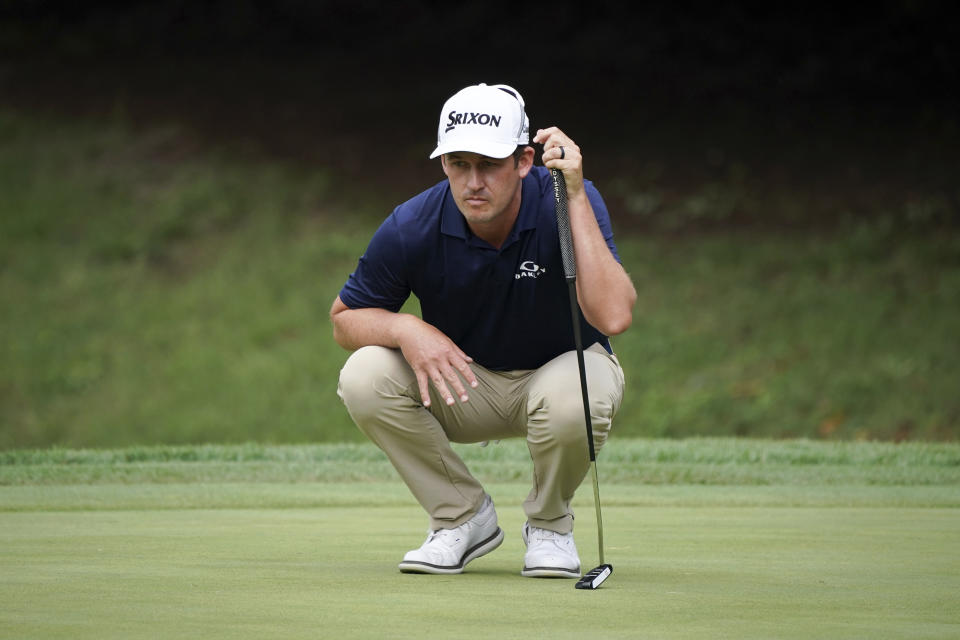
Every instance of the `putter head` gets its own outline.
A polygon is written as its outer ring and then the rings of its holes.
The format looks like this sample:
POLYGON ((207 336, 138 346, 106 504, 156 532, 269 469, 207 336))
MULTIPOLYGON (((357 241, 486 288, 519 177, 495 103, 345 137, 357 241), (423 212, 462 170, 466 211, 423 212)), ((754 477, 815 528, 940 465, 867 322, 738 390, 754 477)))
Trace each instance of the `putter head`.
POLYGON ((592 590, 596 589, 612 574, 613 568, 611 564, 602 564, 585 574, 576 582, 575 587, 578 589, 585 589, 592 590))

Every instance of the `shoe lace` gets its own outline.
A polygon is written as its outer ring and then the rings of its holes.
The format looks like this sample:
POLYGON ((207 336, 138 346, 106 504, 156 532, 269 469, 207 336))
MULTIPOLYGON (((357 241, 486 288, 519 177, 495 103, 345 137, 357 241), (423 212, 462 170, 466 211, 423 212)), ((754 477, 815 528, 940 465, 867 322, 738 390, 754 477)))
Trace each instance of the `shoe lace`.
POLYGON ((565 541, 565 537, 561 534, 557 532, 537 527, 530 527, 528 531, 528 539, 540 542, 551 541, 560 544, 565 541))
POLYGON ((438 540, 441 543, 449 547, 454 546, 464 535, 468 535, 471 529, 478 526, 477 522, 471 519, 458 526, 451 529, 438 529, 436 530, 428 529, 428 538, 424 544, 428 544, 434 540, 438 540))
POLYGON ((464 525, 461 526, 454 529, 448 529, 428 530, 428 537, 425 544, 429 544, 435 540, 440 543, 446 546, 451 547, 461 538, 461 530, 464 525))

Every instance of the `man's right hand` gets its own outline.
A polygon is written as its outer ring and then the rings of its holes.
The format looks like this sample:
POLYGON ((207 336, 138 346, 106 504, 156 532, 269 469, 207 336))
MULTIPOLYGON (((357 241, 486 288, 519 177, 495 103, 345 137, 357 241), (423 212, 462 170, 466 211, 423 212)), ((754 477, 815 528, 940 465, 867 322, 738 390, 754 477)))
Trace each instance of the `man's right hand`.
POLYGON ((467 402, 469 397, 463 383, 465 381, 473 389, 479 384, 469 365, 473 361, 449 337, 435 327, 412 315, 405 315, 396 328, 395 335, 403 356, 410 365, 416 375, 423 404, 427 408, 431 404, 429 386, 431 382, 448 406, 457 402, 450 388, 462 402, 467 402))
POLYGON ((391 348, 399 348, 416 375, 423 405, 429 407, 431 403, 429 389, 431 381, 448 406, 456 402, 450 386, 462 402, 469 401, 463 380, 473 389, 479 384, 469 365, 473 361, 451 339, 438 329, 416 316, 377 308, 350 309, 337 296, 331 308, 330 315, 334 330, 334 339, 347 350, 354 350, 367 345, 379 345, 391 348))

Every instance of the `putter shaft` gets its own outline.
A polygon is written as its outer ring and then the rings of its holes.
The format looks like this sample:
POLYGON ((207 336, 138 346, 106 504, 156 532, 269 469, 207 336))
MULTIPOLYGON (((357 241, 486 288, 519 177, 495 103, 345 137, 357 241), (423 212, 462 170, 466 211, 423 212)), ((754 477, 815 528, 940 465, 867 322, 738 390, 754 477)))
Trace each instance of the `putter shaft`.
POLYGON ((551 174, 553 179, 556 205, 556 212, 562 261, 567 284, 574 338, 578 364, 593 488, 598 536, 598 546, 600 565, 577 583, 578 588, 594 589, 608 577, 612 571, 612 567, 604 563, 603 535, 598 476, 585 366, 580 321, 581 312, 577 301, 576 284, 576 263, 568 212, 565 182, 563 175, 558 169, 552 169, 551 174))
POLYGON ((602 566, 605 563, 604 556, 603 530, 600 504, 599 483, 596 460, 591 460, 591 473, 593 482, 594 496, 594 500, 596 511, 596 515, 598 539, 598 543, 599 561, 602 566))

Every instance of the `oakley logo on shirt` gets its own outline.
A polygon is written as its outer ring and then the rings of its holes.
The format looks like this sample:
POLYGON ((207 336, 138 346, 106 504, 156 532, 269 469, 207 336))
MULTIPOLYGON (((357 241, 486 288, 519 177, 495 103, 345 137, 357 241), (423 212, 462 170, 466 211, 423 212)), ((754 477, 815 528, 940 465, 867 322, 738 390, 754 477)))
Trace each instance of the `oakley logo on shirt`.
POLYGON ((536 279, 540 275, 546 273, 546 268, 541 267, 531 260, 527 260, 520 264, 519 270, 515 275, 515 279, 528 278, 532 278, 536 279))

